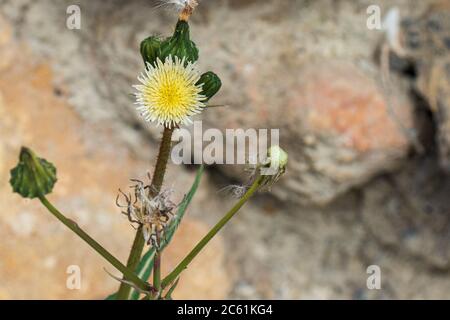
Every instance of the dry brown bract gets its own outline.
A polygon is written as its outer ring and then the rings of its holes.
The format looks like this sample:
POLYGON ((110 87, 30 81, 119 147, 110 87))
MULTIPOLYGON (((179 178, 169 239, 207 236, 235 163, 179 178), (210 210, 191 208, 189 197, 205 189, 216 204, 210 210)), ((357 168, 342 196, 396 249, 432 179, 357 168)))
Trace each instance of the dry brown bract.
POLYGON ((140 180, 132 179, 133 184, 130 188, 133 192, 127 194, 120 190, 116 200, 116 205, 123 209, 122 214, 126 215, 131 224, 136 228, 142 227, 146 243, 159 249, 160 241, 164 236, 164 232, 174 217, 173 211, 177 206, 170 199, 174 191, 169 189, 162 191, 154 197, 150 197, 151 186, 146 184, 140 180), (121 204, 119 200, 121 196, 126 204, 121 204))

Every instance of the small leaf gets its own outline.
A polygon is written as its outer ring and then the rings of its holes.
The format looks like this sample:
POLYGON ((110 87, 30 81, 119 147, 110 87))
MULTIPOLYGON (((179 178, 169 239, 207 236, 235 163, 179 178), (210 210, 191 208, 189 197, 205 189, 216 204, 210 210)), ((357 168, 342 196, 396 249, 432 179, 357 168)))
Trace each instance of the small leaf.
MULTIPOLYGON (((142 258, 136 270, 138 277, 145 281, 147 281, 153 269, 155 255, 156 251, 152 246, 142 258)), ((132 288, 131 295, 131 300, 138 300, 140 295, 140 293, 132 288)))
MULTIPOLYGON (((139 292, 139 294, 145 294, 147 295, 151 293, 151 291, 141 289, 131 281, 124 280, 123 278, 117 277, 111 273, 105 268, 106 269, 104 269, 107 274, 114 279, 120 282, 128 285, 135 290, 139 292)), ((114 293, 113 295, 115 295, 114 293)))
POLYGON ((162 249, 169 244, 173 237, 175 232, 177 229, 183 217, 197 190, 200 183, 201 178, 204 172, 204 167, 203 165, 198 169, 195 180, 191 188, 188 193, 185 197, 180 205, 173 221, 166 232, 166 235, 161 244, 162 249))
POLYGON ((150 275, 153 268, 154 256, 155 258, 156 251, 152 246, 142 258, 136 270, 137 275, 142 279, 148 279, 150 275))
POLYGON ((11 176, 10 183, 14 192, 18 193, 23 197, 31 199, 51 193, 52 190, 57 180, 56 175, 56 169, 53 164, 41 158, 38 158, 33 151, 26 147, 22 147, 19 158, 19 162, 17 166, 11 170, 11 176))
MULTIPOLYGON (((156 250, 154 248, 150 248, 147 252, 142 258, 136 269, 136 273, 141 280, 147 281, 153 269, 154 258, 156 250)), ((130 294, 130 300, 137 300, 139 299, 140 293, 136 290, 132 288, 130 294)), ((115 300, 116 298, 117 292, 115 292, 107 297, 105 300, 115 300)))

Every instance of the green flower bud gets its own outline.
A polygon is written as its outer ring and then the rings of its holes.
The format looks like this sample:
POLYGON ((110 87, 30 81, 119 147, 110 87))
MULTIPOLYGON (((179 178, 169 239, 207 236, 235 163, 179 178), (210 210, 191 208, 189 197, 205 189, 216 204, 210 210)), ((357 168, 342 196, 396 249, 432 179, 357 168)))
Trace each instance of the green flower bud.
POLYGON ((261 185, 263 187, 270 187, 278 181, 282 175, 286 172, 286 168, 288 161, 288 154, 282 149, 278 146, 271 146, 268 152, 267 159, 261 164, 260 169, 260 173, 263 179, 261 185))
POLYGON ((207 72, 202 75, 196 85, 203 84, 202 90, 201 94, 207 97, 207 101, 211 99, 220 89, 222 85, 222 83, 219 77, 214 73, 210 71, 211 72, 207 72))
POLYGON ((288 161, 288 155, 283 149, 278 146, 272 146, 269 150, 268 152, 268 156, 270 160, 270 166, 278 169, 284 172, 288 161))
POLYGON ((186 64, 189 62, 193 63, 197 61, 199 56, 199 52, 194 42, 193 43, 190 39, 189 25, 187 21, 179 20, 176 26, 176 28, 173 36, 169 38, 162 42, 160 47, 159 58, 164 62, 168 56, 172 56, 172 57, 176 56, 181 59, 185 58, 186 64))
POLYGON ((57 179, 56 176, 56 169, 54 165, 44 159, 37 157, 32 150, 25 147, 22 147, 19 158, 19 162, 17 166, 10 171, 11 175, 10 183, 14 192, 18 193, 25 198, 34 198, 45 195, 51 192, 57 179))
POLYGON ((159 56, 159 52, 161 44, 161 40, 157 37, 153 36, 151 36, 142 41, 140 47, 141 54, 143 58, 145 65, 147 62, 153 65, 155 65, 156 60, 159 56))

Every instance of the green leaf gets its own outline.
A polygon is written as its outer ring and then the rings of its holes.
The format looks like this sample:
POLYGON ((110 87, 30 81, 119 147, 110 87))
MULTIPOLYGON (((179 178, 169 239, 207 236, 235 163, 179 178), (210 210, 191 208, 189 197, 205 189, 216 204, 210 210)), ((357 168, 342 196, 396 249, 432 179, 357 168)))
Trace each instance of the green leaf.
POLYGON ((38 158, 32 150, 26 147, 22 147, 19 158, 19 162, 17 166, 10 171, 11 175, 10 183, 14 192, 18 193, 25 198, 36 198, 51 193, 57 180, 56 175, 56 169, 54 165, 46 160, 41 158, 38 158))
MULTIPOLYGON (((150 248, 147 252, 142 258, 136 269, 136 273, 140 279, 144 280, 142 281, 147 281, 153 269, 154 258, 156 251, 154 248, 150 248)), ((133 289, 130 292, 130 300, 137 300, 139 299, 140 293, 133 289)), ((115 300, 116 298, 117 292, 115 292, 104 299, 107 300, 115 300)))
MULTIPOLYGON (((155 248, 151 247, 147 252, 142 258, 136 270, 137 275, 142 279, 142 280, 147 281, 153 269, 154 261, 154 259, 156 252, 155 248)), ((138 300, 140 295, 140 293, 133 289, 131 291, 131 300, 138 300)))
POLYGON ((204 167, 202 164, 198 170, 193 184, 187 195, 185 197, 179 207, 174 219, 168 229, 165 233, 165 236, 161 245, 163 249, 168 244, 169 244, 173 237, 183 217, 197 190, 201 180, 201 178, 204 172, 204 167))

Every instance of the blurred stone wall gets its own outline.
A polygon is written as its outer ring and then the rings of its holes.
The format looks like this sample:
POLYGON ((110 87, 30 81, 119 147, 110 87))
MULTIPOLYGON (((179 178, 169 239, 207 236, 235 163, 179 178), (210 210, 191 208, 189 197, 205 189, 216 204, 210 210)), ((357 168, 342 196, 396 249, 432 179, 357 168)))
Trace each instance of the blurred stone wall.
MULTIPOLYGON (((383 34, 366 28, 367 7, 376 2, 384 11, 395 5, 406 15, 414 15, 424 10, 430 2, 406 0, 349 1, 296 1, 204 0, 192 19, 192 34, 200 49, 202 69, 217 71, 225 85, 213 103, 230 105, 226 108, 205 111, 202 117, 205 127, 230 128, 281 128, 281 144, 290 154, 288 173, 270 194, 262 194, 244 209, 224 232, 183 276, 177 298, 356 298, 445 298, 450 291, 450 283, 446 280, 450 265, 449 233, 448 178, 439 170, 432 138, 425 141, 428 147, 423 155, 416 155, 404 130, 417 130, 433 136, 434 120, 418 105, 426 103, 411 94, 412 79, 395 73, 391 90, 396 98, 396 116, 391 116, 375 55, 383 34), (382 271, 382 291, 369 291, 366 286, 366 267, 378 264, 382 271)), ((175 13, 155 9, 152 1, 54 1, 0 0, 0 178, 2 182, 0 189, 0 229, 7 240, 0 245, 0 298, 101 298, 111 292, 117 284, 101 268, 112 270, 33 202, 23 201, 11 193, 8 184, 8 169, 14 165, 21 144, 29 145, 59 166, 59 181, 53 196, 56 203, 125 261, 133 231, 114 204, 116 189, 126 187, 128 178, 144 178, 155 156, 159 129, 142 122, 134 108, 131 87, 143 66, 138 50, 140 41, 150 34, 170 35, 176 17, 175 13), (81 291, 68 291, 65 284, 67 265, 81 265, 84 283, 81 291), (65 27, 68 4, 79 4, 82 12, 82 30, 69 30, 65 27)), ((216 191, 240 179, 243 167, 211 168, 189 213, 188 219, 164 260, 167 272, 207 230, 234 200, 225 193, 216 191)), ((180 200, 193 178, 193 171, 171 165, 167 186, 175 187, 180 200)))

